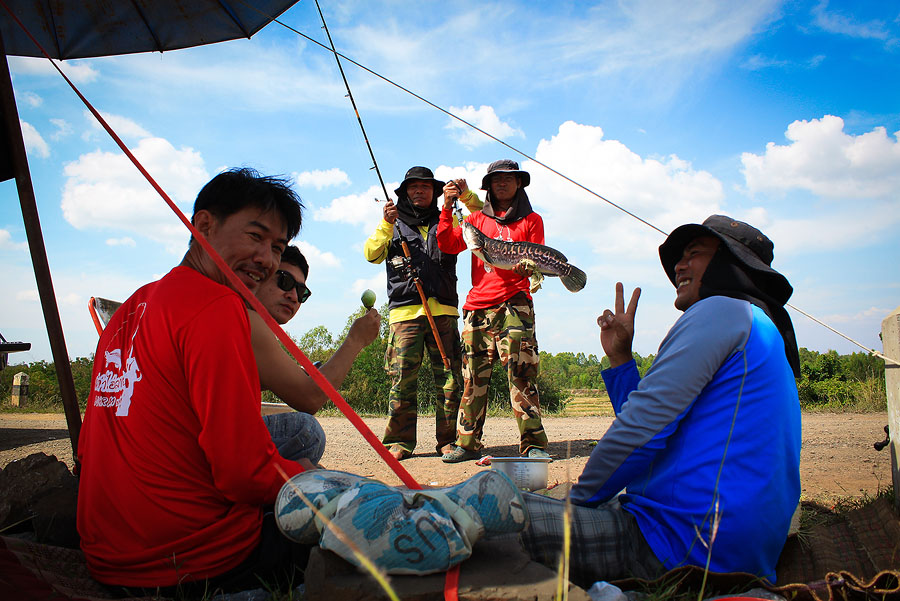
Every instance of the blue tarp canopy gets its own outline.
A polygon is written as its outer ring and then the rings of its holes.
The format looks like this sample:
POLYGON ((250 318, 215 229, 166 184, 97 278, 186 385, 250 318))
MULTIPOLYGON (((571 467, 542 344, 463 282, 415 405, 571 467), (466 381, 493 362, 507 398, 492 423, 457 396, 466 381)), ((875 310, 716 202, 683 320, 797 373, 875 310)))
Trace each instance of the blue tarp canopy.
MULTIPOLYGON (((2 0, 53 58, 72 59, 144 52, 173 50, 244 37, 248 38, 293 5, 298 0, 2 0)), ((41 57, 42 53, 0 6, 0 35, 7 55, 41 57)))

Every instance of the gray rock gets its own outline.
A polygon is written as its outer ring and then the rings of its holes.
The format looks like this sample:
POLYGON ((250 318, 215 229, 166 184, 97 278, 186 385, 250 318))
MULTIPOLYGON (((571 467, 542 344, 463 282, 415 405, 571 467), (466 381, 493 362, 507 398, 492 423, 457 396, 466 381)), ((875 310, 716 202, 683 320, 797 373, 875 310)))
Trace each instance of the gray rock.
POLYGON ((77 479, 69 470, 65 463, 43 453, 35 453, 23 459, 12 462, 0 471, 0 531, 19 531, 23 529, 33 529, 37 542, 68 547, 77 547, 79 540, 75 524, 77 492, 77 479))

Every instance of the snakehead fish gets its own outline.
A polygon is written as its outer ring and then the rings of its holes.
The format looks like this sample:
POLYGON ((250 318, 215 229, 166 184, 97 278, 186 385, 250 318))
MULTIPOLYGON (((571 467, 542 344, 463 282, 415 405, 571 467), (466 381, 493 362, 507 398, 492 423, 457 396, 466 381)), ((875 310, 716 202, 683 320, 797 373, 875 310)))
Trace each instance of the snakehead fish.
POLYGON ((549 276, 558 276, 566 288, 572 292, 580 291, 586 284, 586 273, 570 264, 564 254, 548 246, 525 241, 509 242, 488 238, 478 228, 463 219, 461 222, 463 238, 471 252, 485 263, 497 268, 510 270, 523 259, 528 259, 534 262, 535 270, 549 276))

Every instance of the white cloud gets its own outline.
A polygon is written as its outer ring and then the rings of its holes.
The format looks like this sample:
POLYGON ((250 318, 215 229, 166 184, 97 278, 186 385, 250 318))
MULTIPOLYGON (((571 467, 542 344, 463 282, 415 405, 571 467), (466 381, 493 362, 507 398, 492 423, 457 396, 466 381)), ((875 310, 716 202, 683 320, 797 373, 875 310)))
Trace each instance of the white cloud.
POLYGON ((32 92, 27 91, 20 94, 22 102, 23 101, 31 107, 38 107, 42 105, 43 99, 38 95, 32 92))
POLYGON ((39 294, 37 289, 20 290, 16 294, 16 299, 19 300, 29 302, 35 302, 39 301, 39 294))
MULTIPOLYGON (((328 206, 314 210, 312 219, 319 221, 357 225, 369 235, 383 216, 383 192, 380 186, 373 185, 365 192, 361 194, 354 194, 338 197, 332 200, 328 206)), ((393 190, 398 186, 399 182, 386 183, 388 190, 393 190)))
MULTIPOLYGON (((450 107, 449 111, 459 117, 501 140, 517 137, 524 138, 525 136, 523 131, 504 122, 498 117, 493 107, 482 105, 477 110, 474 106, 456 107, 450 107)), ((450 130, 454 138, 461 144, 470 149, 492 141, 490 138, 455 119, 451 119, 445 127, 450 130)))
POLYGON ((443 181, 448 181, 452 179, 465 179, 468 187, 477 192, 483 201, 484 199, 484 192, 480 190, 481 180, 485 174, 489 163, 468 162, 464 165, 459 167, 454 167, 441 165, 434 170, 436 179, 443 181))
POLYGON ((378 299, 377 296, 380 291, 386 290, 387 281, 386 272, 383 268, 376 275, 370 278, 361 278, 354 281, 351 288, 354 293, 361 295, 365 290, 370 289, 376 292, 376 308, 381 304, 386 301, 386 298, 378 299))
MULTIPOLYGON (((278 46, 237 42, 198 48, 187 51, 158 54, 140 54, 104 59, 104 74, 130 85, 132 92, 146 98, 168 94, 167 89, 178 88, 183 98, 227 98, 232 109, 249 108, 271 112, 299 106, 338 106, 346 109, 345 89, 340 79, 335 77, 334 58, 317 48, 306 51, 306 42, 278 46)), ((352 89, 362 97, 367 86, 359 83, 352 89)))
POLYGON ((87 299, 76 293, 72 292, 64 295, 58 295, 58 301, 61 306, 78 307, 82 307, 87 305, 87 299))
POLYGON ((293 177, 298 187, 314 187, 318 190, 328 187, 342 185, 348 185, 350 181, 348 176, 345 172, 338 168, 333 168, 326 170, 319 170, 307 171, 300 173, 294 173, 293 177))
POLYGON ((819 66, 825 59, 825 55, 815 55, 803 61, 798 62, 794 61, 765 56, 758 54, 754 54, 746 59, 741 65, 742 68, 752 71, 758 71, 771 68, 790 68, 813 69, 819 66))
POLYGON ((896 200, 871 203, 867 205, 865 211, 860 211, 857 203, 846 203, 837 207, 826 207, 812 211, 807 211, 805 217, 792 217, 784 215, 770 221, 748 221, 764 230, 771 239, 777 241, 776 253, 780 256, 791 254, 833 252, 839 249, 862 248, 878 241, 881 237, 893 235, 900 222, 900 217, 896 210, 896 200))
MULTIPOLYGON (((58 71, 44 58, 22 57, 8 57, 11 71, 18 74, 59 77, 58 71)), ((71 60, 63 61, 53 60, 55 64, 59 66, 69 79, 76 84, 93 82, 99 77, 99 73, 88 60, 71 60)))
POLYGON ((820 119, 795 121, 789 125, 785 135, 791 144, 778 146, 773 142, 768 143, 764 154, 743 153, 741 159, 748 189, 753 193, 772 191, 777 192, 799 189, 811 192, 823 198, 838 199, 877 199, 896 198, 900 192, 900 132, 894 133, 893 139, 888 136, 884 127, 876 127, 872 131, 855 136, 843 132, 844 122, 840 117, 826 115, 820 119))
MULTIPOLYGON (((138 139, 151 137, 150 133, 136 122, 129 118, 100 111, 101 115, 107 123, 119 137, 123 139, 127 138, 138 139)), ((83 138, 87 140, 92 139, 102 134, 103 138, 108 135, 99 122, 90 111, 86 110, 83 113, 86 120, 90 123, 91 129, 84 133, 83 138)))
POLYGON ((315 246, 305 241, 302 241, 297 244, 310 266, 311 271, 321 268, 337 268, 341 267, 341 261, 333 252, 324 252, 315 246))
POLYGON ((22 132, 23 139, 26 150, 32 154, 41 158, 48 158, 50 155, 50 150, 47 143, 32 125, 24 121, 20 120, 20 125, 22 132))
MULTIPOLYGON (((603 129, 567 121, 560 126, 557 135, 539 143, 535 157, 571 179, 665 231, 687 222, 698 222, 713 213, 719 212, 724 196, 721 182, 708 172, 695 170, 689 163, 673 155, 662 159, 641 157, 619 141, 603 139, 603 129)), ((587 240, 599 255, 652 256, 662 239, 661 234, 596 197, 534 163, 527 161, 522 165, 533 177, 527 193, 544 218, 545 230, 574 239, 587 240)))
POLYGON ((824 31, 854 38, 882 40, 889 46, 897 45, 897 39, 892 36, 886 24, 879 20, 872 20, 865 22, 858 21, 851 16, 847 16, 834 11, 828 11, 828 0, 822 0, 812 11, 815 25, 824 31))
POLYGON ((110 238, 105 241, 108 246, 122 246, 135 247, 136 243, 134 239, 129 237, 124 237, 120 238, 110 238))
POLYGON ((66 120, 62 119, 54 118, 49 121, 56 127, 56 131, 51 135, 51 139, 58 140, 69 136, 73 132, 73 128, 66 120))
MULTIPOLYGON (((96 151, 83 155, 64 167, 65 182, 61 205, 65 219, 77 229, 113 230, 120 233, 131 232, 165 244, 170 252, 176 253, 185 249, 189 233, 157 193, 123 154, 96 151)), ((209 178, 199 152, 187 147, 176 149, 164 138, 145 138, 131 151, 178 206, 188 213, 197 192, 209 178)))
POLYGON ((0 249, 10 249, 20 251, 24 251, 28 250, 28 246, 27 242, 16 243, 12 241, 12 237, 9 231, 4 229, 0 229, 0 249))

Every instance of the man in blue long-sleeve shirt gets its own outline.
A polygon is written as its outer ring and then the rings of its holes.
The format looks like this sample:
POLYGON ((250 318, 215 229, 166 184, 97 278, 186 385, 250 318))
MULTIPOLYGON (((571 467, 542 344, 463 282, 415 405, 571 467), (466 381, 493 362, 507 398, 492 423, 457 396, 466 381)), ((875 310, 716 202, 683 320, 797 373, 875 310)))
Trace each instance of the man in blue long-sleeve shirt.
MULTIPOLYGON (((749 572, 774 581, 776 565, 799 499, 800 415, 795 379, 800 364, 792 325, 784 307, 793 290, 787 280, 771 267, 773 244, 760 230, 729 217, 714 215, 702 223, 677 227, 659 249, 663 267, 676 289, 675 307, 684 312, 663 340, 651 369, 641 379, 631 355, 635 314, 641 290, 636 288, 626 309, 622 285, 617 283, 615 311, 606 310, 598 319, 602 344, 612 366, 602 374, 617 417, 591 455, 570 496, 574 506, 571 579, 582 585, 631 576, 650 578, 682 565, 706 566, 714 572, 749 572)), ((522 539, 535 559, 554 566, 562 545, 562 503, 535 495, 525 495, 532 522, 522 539)))

